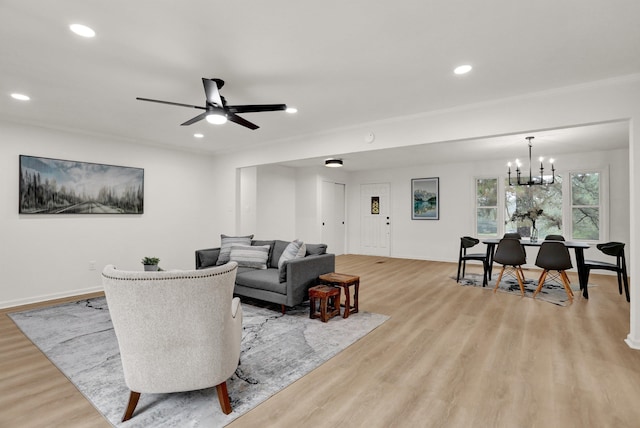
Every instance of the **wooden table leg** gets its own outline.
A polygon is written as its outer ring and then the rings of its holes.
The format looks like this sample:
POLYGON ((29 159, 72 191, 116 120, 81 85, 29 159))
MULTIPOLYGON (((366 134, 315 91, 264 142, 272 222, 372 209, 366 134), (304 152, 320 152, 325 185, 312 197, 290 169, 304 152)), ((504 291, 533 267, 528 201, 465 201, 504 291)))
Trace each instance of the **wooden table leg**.
POLYGON ((345 293, 345 308, 343 316, 343 318, 347 319, 350 313, 350 297, 349 286, 345 284, 343 286, 345 293))

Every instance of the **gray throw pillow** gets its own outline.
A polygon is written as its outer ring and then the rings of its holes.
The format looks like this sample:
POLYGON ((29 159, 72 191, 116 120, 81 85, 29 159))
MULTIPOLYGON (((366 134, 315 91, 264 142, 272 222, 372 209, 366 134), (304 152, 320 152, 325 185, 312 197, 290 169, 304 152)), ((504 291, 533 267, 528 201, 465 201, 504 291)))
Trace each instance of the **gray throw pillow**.
POLYGON ((298 258, 303 258, 306 254, 306 245, 301 240, 295 240, 289 243, 283 252, 278 262, 278 266, 280 277, 280 282, 286 281, 286 263, 291 260, 298 258))
POLYGON ((217 265, 216 264, 216 259, 215 257, 216 253, 211 251, 207 252, 208 251, 203 251, 199 253, 200 267, 201 268, 209 267, 217 265))
POLYGON ((319 255, 326 254, 327 246, 326 244, 306 244, 306 255, 319 255))
POLYGON ((268 269, 266 264, 268 259, 270 245, 257 246, 233 245, 231 248, 230 257, 230 261, 236 261, 240 267, 245 267, 257 269, 268 269))
POLYGON ((231 247, 234 245, 243 245, 250 246, 253 235, 241 236, 234 237, 221 234, 221 242, 220 253, 216 265, 222 265, 227 263, 230 261, 230 257, 231 247))

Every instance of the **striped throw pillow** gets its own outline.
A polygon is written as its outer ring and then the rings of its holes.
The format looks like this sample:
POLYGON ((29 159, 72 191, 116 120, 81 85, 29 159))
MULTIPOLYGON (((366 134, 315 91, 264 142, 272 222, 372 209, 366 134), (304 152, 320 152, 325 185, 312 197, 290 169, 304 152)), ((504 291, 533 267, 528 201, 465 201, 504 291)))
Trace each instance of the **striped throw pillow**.
POLYGON ((237 262, 239 267, 247 267, 257 269, 267 269, 267 258, 268 260, 270 245, 260 246, 255 246, 233 245, 230 252, 230 260, 237 262))
POLYGON ((242 245, 251 246, 251 240, 254 235, 242 236, 233 237, 222 234, 221 237, 221 242, 220 253, 217 260, 216 265, 222 265, 228 263, 230 260, 230 253, 232 245, 242 245))

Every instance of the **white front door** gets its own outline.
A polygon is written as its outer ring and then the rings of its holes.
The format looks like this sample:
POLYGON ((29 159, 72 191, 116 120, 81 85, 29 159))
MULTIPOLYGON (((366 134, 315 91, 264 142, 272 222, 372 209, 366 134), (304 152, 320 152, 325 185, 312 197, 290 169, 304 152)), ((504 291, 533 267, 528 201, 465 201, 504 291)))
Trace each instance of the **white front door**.
POLYGON ((390 194, 390 187, 389 183, 381 183, 377 184, 361 184, 361 238, 360 247, 363 254, 371 255, 386 256, 390 256, 390 216, 389 212, 390 194))

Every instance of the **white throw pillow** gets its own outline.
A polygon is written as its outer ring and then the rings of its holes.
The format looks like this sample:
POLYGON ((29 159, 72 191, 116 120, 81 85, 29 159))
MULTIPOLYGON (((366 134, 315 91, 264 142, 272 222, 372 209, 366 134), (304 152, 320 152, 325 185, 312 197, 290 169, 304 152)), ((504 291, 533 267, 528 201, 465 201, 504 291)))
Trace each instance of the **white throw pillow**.
POLYGON ((296 239, 287 245, 280 258, 278 262, 278 268, 282 271, 283 266, 286 261, 298 258, 303 258, 306 253, 306 245, 301 241, 296 239))

